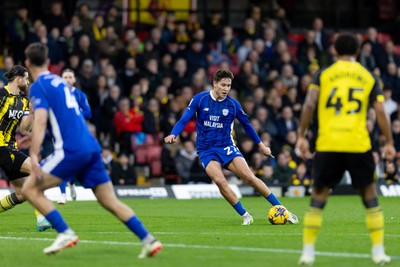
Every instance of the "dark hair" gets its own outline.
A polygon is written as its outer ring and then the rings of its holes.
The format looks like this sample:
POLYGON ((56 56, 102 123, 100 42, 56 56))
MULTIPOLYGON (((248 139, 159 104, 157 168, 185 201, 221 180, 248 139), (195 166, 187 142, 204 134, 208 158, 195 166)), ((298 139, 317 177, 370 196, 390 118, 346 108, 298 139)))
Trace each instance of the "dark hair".
POLYGON ((46 62, 48 57, 48 47, 40 42, 29 44, 25 51, 25 53, 26 57, 33 66, 41 66, 45 65, 46 62))
POLYGON ((64 69, 61 73, 62 76, 64 73, 65 73, 69 72, 73 74, 75 77, 75 71, 69 68, 64 69))
POLYGON ((358 40, 353 34, 349 33, 344 33, 339 35, 335 41, 334 46, 334 47, 336 51, 339 56, 347 55, 351 56, 352 55, 357 55, 359 47, 359 42, 358 40))
POLYGON ((26 72, 27 74, 28 72, 28 70, 24 67, 20 65, 14 65, 11 69, 4 74, 4 76, 9 82, 13 81, 16 77, 24 77, 26 72))
POLYGON ((232 72, 228 70, 220 69, 213 74, 213 81, 218 82, 223 79, 226 78, 228 78, 232 80, 234 79, 234 76, 232 72))

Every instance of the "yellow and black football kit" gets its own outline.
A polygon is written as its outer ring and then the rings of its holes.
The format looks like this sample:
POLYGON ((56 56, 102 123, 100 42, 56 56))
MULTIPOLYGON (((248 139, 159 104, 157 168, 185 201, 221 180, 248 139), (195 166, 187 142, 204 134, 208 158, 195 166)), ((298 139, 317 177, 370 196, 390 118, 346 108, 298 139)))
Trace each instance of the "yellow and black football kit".
POLYGON ((23 116, 29 115, 29 101, 26 96, 22 95, 23 94, 15 95, 11 94, 7 86, 6 86, 0 90, 0 167, 3 169, 9 180, 14 180, 28 175, 20 172, 21 166, 27 157, 28 156, 17 150, 17 143, 15 137, 16 129, 23 116))
POLYGON ((316 142, 316 150, 314 180, 315 185, 333 186, 339 182, 345 170, 349 171, 352 178, 353 186, 357 188, 365 186, 373 182, 373 177, 375 166, 371 151, 371 143, 366 124, 368 107, 376 101, 384 102, 384 98, 377 78, 357 62, 340 60, 317 73, 309 87, 309 90, 319 90, 319 95, 317 107, 318 121, 318 134, 316 142))

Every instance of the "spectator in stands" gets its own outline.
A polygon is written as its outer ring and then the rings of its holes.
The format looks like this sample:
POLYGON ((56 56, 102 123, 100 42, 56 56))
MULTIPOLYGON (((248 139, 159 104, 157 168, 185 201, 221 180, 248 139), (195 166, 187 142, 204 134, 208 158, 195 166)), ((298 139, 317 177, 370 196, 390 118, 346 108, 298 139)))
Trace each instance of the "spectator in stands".
POLYGON ((113 121, 114 115, 118 110, 118 103, 121 97, 121 89, 116 85, 110 86, 108 97, 104 101, 101 107, 101 120, 100 118, 101 123, 99 123, 98 128, 100 143, 104 145, 107 144, 111 146, 115 143, 115 130, 113 121))
POLYGON ((386 70, 387 71, 382 73, 382 81, 384 85, 384 87, 388 87, 392 89, 392 93, 391 97, 398 102, 400 101, 400 76, 398 68, 394 62, 390 62, 387 66, 386 70))
POLYGON ((160 115, 160 105, 158 100, 154 98, 151 98, 148 102, 143 111, 144 118, 142 122, 143 130, 144 133, 152 135, 157 141, 158 139, 158 135, 160 132, 160 123, 162 115, 161 113, 160 115))
POLYGON ((73 34, 73 37, 76 39, 74 40, 79 40, 80 36, 85 33, 85 32, 81 24, 81 23, 80 19, 78 15, 73 15, 71 18, 71 20, 69 26, 71 26, 73 34))
POLYGON ((365 67, 369 70, 372 71, 377 67, 378 67, 378 63, 373 54, 372 53, 372 46, 371 42, 367 42, 369 41, 365 42, 361 45, 361 47, 360 52, 358 56, 358 61, 365 67))
POLYGON ((231 56, 236 55, 237 52, 240 46, 240 40, 235 36, 233 32, 233 28, 230 26, 224 26, 223 31, 223 35, 221 39, 218 42, 217 46, 220 52, 227 55, 231 56))
POLYGON ((144 75, 147 79, 149 82, 149 86, 148 90, 145 94, 146 98, 152 98, 154 95, 156 89, 162 82, 162 77, 159 71, 158 64, 158 62, 156 58, 150 58, 146 64, 146 68, 144 74, 144 75))
POLYGON ((383 56, 383 48, 378 39, 378 31, 373 27, 369 27, 367 30, 367 40, 363 41, 365 42, 369 41, 372 45, 372 52, 375 58, 378 59, 383 56))
POLYGON ((385 96, 385 100, 384 105, 386 112, 389 116, 393 113, 397 111, 398 104, 397 102, 393 100, 392 88, 388 87, 390 86, 385 86, 383 89, 383 95, 385 96))
POLYGON ((75 50, 75 45, 77 41, 74 36, 73 33, 72 26, 68 25, 63 29, 61 37, 60 35, 58 39, 58 44, 62 52, 63 58, 67 62, 70 56, 75 50))
POLYGON ((120 143, 121 147, 120 151, 128 155, 132 153, 131 146, 131 136, 136 133, 142 132, 143 128, 142 123, 144 119, 143 115, 141 111, 135 111, 135 109, 131 108, 130 102, 128 98, 122 98, 119 102, 118 107, 118 111, 114 115, 114 125, 116 129, 116 140, 120 143))
POLYGON ((138 83, 140 76, 140 71, 136 66, 136 61, 134 57, 128 57, 125 62, 124 67, 120 72, 118 76, 120 81, 121 81, 122 87, 122 95, 126 96, 130 96, 129 95, 130 90, 134 84, 138 83))
POLYGON ((97 14, 94 19, 92 24, 91 29, 89 33, 91 41, 95 44, 96 44, 102 39, 106 37, 106 28, 103 16, 99 14, 97 14))
POLYGON ((247 18, 244 23, 244 26, 242 30, 239 34, 239 39, 242 40, 248 39, 248 38, 254 41, 255 40, 261 37, 261 34, 257 28, 255 20, 252 18, 247 18))
POLYGON ((176 94, 181 91, 181 90, 184 86, 188 86, 191 82, 191 78, 187 67, 187 61, 183 58, 179 58, 175 61, 172 76, 173 82, 171 88, 171 92, 172 94, 176 94))
POLYGON ((268 117, 268 112, 267 108, 261 106, 257 108, 255 112, 255 118, 257 118, 261 124, 262 130, 271 134, 271 135, 275 137, 278 135, 278 131, 276 126, 268 117))
POLYGON ((191 168, 198 156, 195 148, 195 144, 191 140, 188 140, 184 141, 181 148, 179 148, 175 157, 175 167, 177 172, 181 179, 183 184, 188 184, 191 180, 191 168))
POLYGON ((267 61, 270 65, 272 62, 274 53, 277 41, 276 39, 276 35, 274 30, 270 28, 265 28, 263 33, 263 37, 265 48, 265 52, 267 59, 267 61))
POLYGON ((112 169, 110 174, 112 181, 113 185, 136 185, 137 179, 137 175, 132 164, 129 163, 129 159, 127 155, 123 153, 121 153, 118 158, 118 160, 114 167, 112 169))
POLYGON ((253 48, 253 43, 252 39, 248 38, 244 40, 241 40, 242 42, 241 46, 238 49, 237 54, 238 60, 238 64, 240 65, 244 64, 242 63, 247 60, 248 54, 253 48))
POLYGON ((20 5, 17 10, 17 14, 11 18, 8 22, 7 27, 7 32, 10 42, 10 44, 14 61, 18 64, 23 63, 25 58, 24 51, 27 45, 28 45, 28 41, 33 30, 31 21, 28 14, 28 9, 25 5, 20 5))
POLYGON ((185 49, 190 42, 190 40, 191 42, 189 33, 187 30, 186 26, 186 22, 182 22, 184 21, 178 23, 176 29, 175 34, 175 38, 180 48, 181 49, 185 49))
POLYGON ((7 77, 6 79, 4 76, 4 74, 8 72, 14 65, 14 61, 12 56, 4 56, 3 63, 3 68, 0 69, 0 80, 3 84, 3 86, 1 88, 8 83, 7 77))
POLYGON ((299 98, 297 88, 295 87, 291 87, 289 88, 288 88, 287 92, 282 98, 283 106, 291 106, 294 114, 294 117, 299 118, 301 111, 303 101, 299 98))
POLYGON ((292 130, 296 130, 298 126, 298 121, 293 115, 293 111, 291 107, 289 106, 285 106, 282 111, 282 116, 281 118, 277 120, 278 135, 279 139, 281 142, 285 142, 286 138, 288 132, 292 130))
POLYGON ((296 88, 298 84, 298 77, 294 74, 294 70, 291 64, 284 64, 282 68, 282 70, 280 78, 287 89, 292 87, 296 88))
POLYGON ((273 167, 269 164, 264 164, 262 170, 262 174, 259 178, 267 185, 272 185, 273 183, 272 179, 273 173, 273 167))
POLYGON ((78 8, 78 15, 80 19, 84 32, 89 32, 92 26, 93 21, 90 15, 89 5, 85 2, 84 2, 80 4, 78 8))
POLYGON ((113 5, 111 5, 108 9, 107 13, 104 20, 105 20, 105 26, 107 27, 112 26, 114 29, 116 34, 119 36, 122 34, 122 19, 120 16, 119 8, 117 6, 113 5))
POLYGON ((273 184, 286 184, 290 182, 291 182, 291 178, 292 176, 295 172, 295 170, 289 167, 289 163, 288 158, 283 154, 285 153, 279 153, 277 157, 277 165, 274 167, 273 172, 272 178, 273 184))
POLYGON ((224 24, 222 17, 222 14, 220 10, 213 10, 211 13, 211 17, 207 19, 206 20, 205 26, 206 38, 210 44, 214 44, 215 45, 216 43, 221 37, 224 24))
POLYGON ((263 178, 263 172, 264 160, 264 156, 263 154, 259 152, 255 152, 252 156, 249 166, 251 170, 257 178, 263 178))
POLYGON ((62 2, 60 1, 56 1, 51 4, 50 10, 50 14, 48 14, 44 17, 46 18, 45 23, 50 32, 53 28, 59 28, 57 29, 61 32, 63 29, 68 23, 67 19, 65 17, 63 10, 62 2))
POLYGON ((108 175, 111 175, 112 170, 114 169, 117 163, 115 162, 113 158, 113 154, 110 146, 104 145, 102 147, 102 152, 101 154, 103 163, 107 171, 108 175))
POLYGON ((113 65, 111 64, 107 64, 105 67, 104 72, 107 82, 107 86, 110 87, 114 85, 118 85, 121 89, 123 86, 121 82, 113 65))
POLYGON ((389 63, 393 63, 397 66, 400 66, 400 58, 399 56, 395 54, 394 48, 394 44, 392 40, 388 40, 384 45, 384 49, 382 55, 379 59, 379 62, 378 62, 380 69, 384 71, 385 72, 389 63))
MULTIPOLYGON (((168 89, 165 85, 161 84, 163 85, 158 86, 155 93, 154 98, 158 101, 159 107, 159 112, 161 116, 162 117, 167 114, 169 109, 170 101, 170 99, 168 93, 168 89)), ((164 118, 161 118, 160 124, 163 119, 164 118)))
POLYGON ((40 42, 46 45, 49 49, 49 54, 48 56, 50 60, 50 64, 54 65, 59 63, 64 60, 62 56, 61 48, 59 46, 56 42, 52 37, 51 35, 48 35, 47 26, 44 24, 40 24, 35 32, 35 34, 31 36, 30 43, 39 42, 40 42))
POLYGON ((313 21, 312 28, 315 33, 315 42, 320 52, 322 52, 327 51, 329 44, 329 36, 327 32, 326 32, 324 28, 324 24, 322 18, 318 17, 315 17, 313 21))
POLYGON ((238 140, 240 140, 238 144, 238 147, 242 154, 244 158, 247 162, 251 162, 252 155, 257 151, 257 149, 254 145, 254 143, 249 137, 245 136, 244 135, 241 139, 239 135, 238 138, 238 140))
POLYGON ((188 64, 188 69, 191 74, 195 73, 199 68, 204 68, 207 72, 209 64, 207 58, 207 54, 203 46, 203 43, 199 40, 193 40, 185 54, 185 58, 188 64))
POLYGON ((113 26, 107 26, 106 29, 106 36, 99 41, 98 44, 98 53, 102 55, 104 55, 108 57, 113 65, 116 65, 117 61, 117 57, 123 48, 123 44, 121 40, 119 38, 113 26))
POLYGON ((276 30, 278 31, 281 38, 286 38, 288 35, 291 29, 291 26, 289 21, 286 15, 286 11, 284 8, 280 7, 278 7, 275 13, 275 17, 274 19, 277 26, 277 28, 276 30))
POLYGON ((292 176, 292 181, 290 182, 294 185, 302 185, 309 186, 311 182, 311 179, 307 169, 306 164, 302 162, 297 166, 296 171, 292 176))
POLYGON ((319 55, 319 50, 318 46, 315 41, 315 32, 312 30, 307 30, 304 36, 304 39, 299 42, 298 47, 297 53, 297 57, 299 61, 304 61, 308 58, 309 59, 308 51, 310 51, 310 49, 314 49, 316 59, 319 55))
POLYGON ((167 133, 171 132, 172 129, 175 124, 181 116, 181 110, 177 100, 176 99, 172 99, 169 103, 169 108, 168 110, 163 117, 163 120, 161 121, 160 128, 162 132, 167 133))
POLYGON ((92 60, 92 63, 96 62, 97 56, 98 55, 88 35, 84 34, 79 38, 77 49, 76 52, 79 55, 80 61, 81 62, 83 63, 86 59, 88 59, 92 60))

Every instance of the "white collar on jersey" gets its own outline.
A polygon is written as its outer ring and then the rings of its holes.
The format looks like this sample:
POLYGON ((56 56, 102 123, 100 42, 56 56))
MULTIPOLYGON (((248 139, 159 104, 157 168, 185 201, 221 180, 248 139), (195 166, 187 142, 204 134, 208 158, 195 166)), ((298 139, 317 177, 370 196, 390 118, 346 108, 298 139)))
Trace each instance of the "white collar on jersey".
POLYGON ((212 91, 211 89, 210 94, 211 98, 215 101, 221 102, 225 100, 226 98, 226 97, 220 100, 218 100, 213 96, 212 91))
POLYGON ((50 73, 50 71, 45 71, 41 72, 38 76, 39 77, 43 75, 51 74, 50 73))

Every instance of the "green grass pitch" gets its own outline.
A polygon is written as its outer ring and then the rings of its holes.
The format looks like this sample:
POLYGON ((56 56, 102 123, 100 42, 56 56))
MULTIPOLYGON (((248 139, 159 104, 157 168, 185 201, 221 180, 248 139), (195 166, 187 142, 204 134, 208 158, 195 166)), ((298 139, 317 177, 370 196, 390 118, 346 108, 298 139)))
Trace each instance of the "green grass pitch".
MULTIPOLYGON (((53 256, 45 256, 42 252, 43 248, 49 245, 56 236, 56 232, 52 230, 41 233, 37 232, 34 214, 31 206, 26 203, 0 215, 0 267, 50 267, 127 266, 145 266, 170 267, 185 266, 193 267, 214 266, 296 266, 302 246, 302 219, 310 198, 281 198, 284 205, 301 219, 300 225, 271 225, 266 218, 270 204, 260 197, 242 198, 242 203, 254 217, 255 223, 250 226, 241 226, 241 219, 224 199, 185 200, 165 199, 130 199, 124 201, 135 210, 148 229, 164 243, 164 250, 154 258, 142 260, 136 259, 142 246, 137 238, 130 233, 125 226, 104 210, 95 202, 69 202, 64 206, 57 206, 72 228, 77 232, 81 241, 77 246, 53 256)), ((364 266, 374 266, 370 259, 370 240, 365 224, 365 212, 359 198, 355 196, 348 197, 336 196, 330 198, 325 209, 323 225, 317 243, 317 254, 315 266, 364 266)), ((400 219, 399 198, 379 198, 385 217, 385 242, 387 254, 394 256, 391 266, 400 266, 400 219)))

